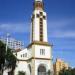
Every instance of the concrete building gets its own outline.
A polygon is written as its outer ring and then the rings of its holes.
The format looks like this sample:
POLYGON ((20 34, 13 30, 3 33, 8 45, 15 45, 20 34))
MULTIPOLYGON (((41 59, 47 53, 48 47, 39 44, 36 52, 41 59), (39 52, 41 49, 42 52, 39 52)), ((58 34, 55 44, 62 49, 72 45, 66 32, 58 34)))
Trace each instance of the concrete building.
POLYGON ((68 63, 67 63, 60 59, 56 59, 56 61, 53 66, 54 68, 54 75, 59 75, 59 73, 62 69, 66 69, 66 71, 69 67, 68 63))
POLYGON ((53 75, 53 70, 52 55, 52 44, 51 46, 48 42, 47 33, 47 15, 45 11, 44 10, 44 5, 43 0, 35 0, 34 2, 34 6, 33 6, 34 8, 31 19, 31 29, 30 34, 31 38, 30 39, 30 43, 26 48, 22 50, 17 52, 16 56, 18 60, 17 62, 17 66, 15 70, 14 75, 18 75, 18 72, 21 71, 25 72, 26 74, 27 75, 47 75, 48 73, 48 71, 50 71, 50 75, 53 75))
POLYGON ((20 50, 24 49, 24 43, 21 41, 15 39, 11 37, 6 37, 2 36, 1 38, 0 36, 0 40, 4 43, 6 44, 7 42, 8 47, 12 49, 13 50, 15 50, 22 49, 20 50))

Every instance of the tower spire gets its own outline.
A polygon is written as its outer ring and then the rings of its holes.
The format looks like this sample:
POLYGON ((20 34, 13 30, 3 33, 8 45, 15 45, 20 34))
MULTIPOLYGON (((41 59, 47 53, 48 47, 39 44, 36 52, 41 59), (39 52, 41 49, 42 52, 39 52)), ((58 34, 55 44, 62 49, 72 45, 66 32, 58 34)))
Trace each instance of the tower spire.
POLYGON ((44 6, 43 1, 41 0, 35 0, 34 5, 34 11, 35 9, 38 10, 43 10, 44 6))
POLYGON ((38 42, 36 41, 41 42, 48 42, 47 39, 47 16, 45 11, 44 10, 44 4, 42 0, 35 0, 34 5, 34 9, 31 20, 32 27, 30 28, 32 29, 31 34, 31 42, 38 42))

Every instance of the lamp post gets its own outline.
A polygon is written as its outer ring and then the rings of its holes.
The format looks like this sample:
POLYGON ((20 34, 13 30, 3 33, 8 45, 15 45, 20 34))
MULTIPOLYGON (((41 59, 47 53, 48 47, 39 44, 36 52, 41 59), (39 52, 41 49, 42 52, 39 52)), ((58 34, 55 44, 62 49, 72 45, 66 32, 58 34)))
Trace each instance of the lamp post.
POLYGON ((8 44, 9 33, 7 33, 6 38, 6 52, 7 54, 8 44))
MULTIPOLYGON (((7 55, 8 45, 8 41, 9 33, 7 33, 6 36, 6 53, 7 55)), ((6 67, 8 63, 6 59, 5 60, 5 70, 6 68, 6 67)))

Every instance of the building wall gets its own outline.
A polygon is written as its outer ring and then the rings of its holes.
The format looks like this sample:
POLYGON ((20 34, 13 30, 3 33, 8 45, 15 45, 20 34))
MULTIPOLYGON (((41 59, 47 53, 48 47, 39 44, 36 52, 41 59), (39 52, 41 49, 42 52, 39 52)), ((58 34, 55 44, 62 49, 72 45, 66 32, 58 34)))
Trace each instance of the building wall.
POLYGON ((17 59, 22 60, 27 60, 29 56, 27 55, 29 54, 27 50, 27 49, 28 48, 24 49, 18 52, 17 52, 16 56, 17 54, 17 59))
POLYGON ((56 62, 54 64, 54 75, 59 75, 59 72, 63 69, 68 69, 69 67, 69 65, 62 60, 60 59, 56 59, 56 62))
POLYGON ((50 66, 51 63, 50 60, 36 60, 35 58, 35 72, 34 70, 35 75, 38 75, 38 69, 40 65, 41 65, 45 66, 46 70, 47 73, 49 69, 51 72, 52 68, 50 66))
POLYGON ((32 64, 35 64, 31 66, 33 67, 33 71, 32 75, 38 75, 37 72, 38 72, 38 68, 40 65, 44 65, 46 67, 46 71, 47 73, 49 69, 52 73, 53 71, 52 58, 52 54, 51 56, 52 52, 51 53, 52 49, 51 46, 38 45, 34 44, 36 45, 32 45, 32 54, 33 52, 32 57, 33 57, 32 64), (40 51, 42 49, 46 50, 45 51, 45 54, 41 54, 40 51))
POLYGON ((27 74, 25 75, 30 75, 30 71, 29 71, 27 62, 25 61, 17 61, 17 67, 16 67, 14 75, 18 75, 18 72, 21 71, 25 72, 27 74))
POLYGON ((32 45, 32 46, 21 51, 17 53, 17 59, 20 61, 17 62, 17 66, 15 70, 15 75, 17 75, 18 71, 23 71, 28 73, 30 73, 26 75, 31 75, 29 74, 34 75, 39 75, 37 74, 39 65, 44 65, 46 67, 46 71, 47 73, 49 69, 52 73, 53 71, 52 58, 52 56, 51 53, 52 55, 51 51, 51 47, 50 46, 36 45, 32 45), (40 49, 45 49, 45 55, 41 55, 40 53, 40 49), (22 57, 21 58, 21 54, 23 56, 23 54, 24 54, 27 53, 27 57, 22 57), (31 67, 31 71, 32 71, 31 73, 28 67, 29 64, 31 67))
POLYGON ((29 64, 28 60, 30 57, 30 53, 31 55, 30 51, 31 50, 29 50, 26 48, 22 50, 16 53, 18 54, 16 56, 18 60, 17 63, 17 67, 16 67, 14 75, 17 75, 19 71, 22 71, 26 73, 26 75, 30 75, 30 71, 28 66, 29 64))
POLYGON ((40 41, 40 18, 44 19, 43 20, 43 42, 47 42, 48 41, 47 38, 47 18, 46 13, 46 12, 38 10, 36 10, 33 12, 32 19, 32 28, 30 29, 34 28, 33 29, 31 32, 31 36, 34 36, 32 37, 34 38, 31 37, 31 41, 33 39, 33 41, 40 41), (44 13, 43 14, 42 16, 40 16, 40 12, 44 13), (46 17, 46 19, 43 18, 43 17, 44 15, 46 17), (37 17, 37 13, 39 16, 40 17, 37 17), (34 19, 33 17, 34 15, 34 19))
POLYGON ((52 59, 52 51, 51 53, 52 49, 50 46, 37 45, 33 45, 32 48, 32 53, 34 53, 34 56, 31 57, 39 58, 43 58, 52 59), (42 55, 41 50, 44 50, 44 53, 42 55))

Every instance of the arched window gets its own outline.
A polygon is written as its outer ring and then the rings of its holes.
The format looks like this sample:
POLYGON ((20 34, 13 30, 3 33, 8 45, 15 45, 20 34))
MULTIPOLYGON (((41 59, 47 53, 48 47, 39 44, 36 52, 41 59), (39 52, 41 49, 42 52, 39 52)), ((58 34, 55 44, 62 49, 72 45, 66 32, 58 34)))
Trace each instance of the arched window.
POLYGON ((46 70, 45 66, 41 65, 38 67, 38 75, 46 75, 46 70))

